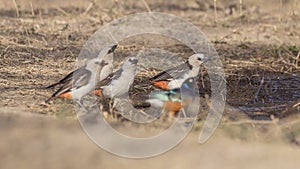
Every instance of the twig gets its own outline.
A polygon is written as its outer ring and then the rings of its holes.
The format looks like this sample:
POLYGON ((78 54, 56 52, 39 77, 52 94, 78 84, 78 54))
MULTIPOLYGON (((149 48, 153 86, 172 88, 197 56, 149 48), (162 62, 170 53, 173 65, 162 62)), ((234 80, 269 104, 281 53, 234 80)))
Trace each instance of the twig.
POLYGON ((242 12, 243 3, 243 0, 239 0, 239 8, 240 18, 242 15, 243 10, 242 12))
POLYGON ((14 5, 16 9, 16 10, 17 17, 21 16, 20 15, 18 6, 16 2, 16 0, 12 0, 14 5))
POLYGON ((40 9, 38 9, 39 13, 38 11, 39 18, 42 24, 44 24, 45 23, 43 18, 42 15, 42 10, 40 9))
POLYGON ((147 0, 142 0, 142 1, 146 7, 146 8, 149 13, 152 12, 149 6, 146 1, 147 0))
POLYGON ((214 0, 214 9, 215 21, 217 24, 217 5, 216 7, 217 3, 217 0, 214 0))
POLYGON ((123 11, 125 11, 123 7, 119 2, 118 0, 114 0, 114 3, 117 5, 120 10, 119 11, 121 15, 123 15, 123 11))
POLYGON ((30 0, 30 4, 32 16, 36 16, 35 15, 33 7, 32 1, 30 0))
POLYGON ((283 0, 280 0, 280 12, 281 10, 280 15, 280 21, 282 21, 283 11, 283 0))
POLYGON ((295 66, 297 70, 299 68, 298 64, 300 55, 300 51, 299 51, 296 57, 295 62, 295 66))
POLYGON ((251 120, 240 120, 242 121, 230 122, 222 123, 225 125, 234 125, 249 124, 278 124, 277 121, 267 121, 251 120))
POLYGON ((113 40, 113 42, 114 40, 116 44, 119 44, 117 40, 115 38, 108 29, 109 36, 110 35, 113 40))
POLYGON ((293 11, 292 13, 292 15, 294 15, 295 17, 296 13, 295 13, 295 10, 297 10, 297 0, 294 0, 294 4, 292 8, 293 11), (295 9, 296 8, 296 9, 295 9))
POLYGON ((300 102, 296 103, 294 106, 293 104, 293 108, 294 108, 300 105, 300 102))
POLYGON ((60 7, 56 7, 56 9, 64 14, 64 15, 69 16, 71 15, 65 11, 61 8, 60 7))
POLYGON ((94 5, 94 1, 93 1, 91 2, 90 2, 89 6, 88 6, 83 14, 83 15, 87 15, 90 10, 91 10, 94 5))
POLYGON ((256 93, 254 98, 257 102, 258 100, 258 96, 264 83, 264 76, 263 76, 261 81, 260 84, 260 85, 257 92, 256 93))

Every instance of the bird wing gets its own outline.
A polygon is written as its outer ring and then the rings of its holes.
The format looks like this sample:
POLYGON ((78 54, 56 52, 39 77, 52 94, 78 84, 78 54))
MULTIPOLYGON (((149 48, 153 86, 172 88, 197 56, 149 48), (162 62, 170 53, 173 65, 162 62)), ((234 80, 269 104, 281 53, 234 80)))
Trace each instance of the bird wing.
POLYGON ((71 89, 76 88, 80 88, 80 87, 85 85, 90 82, 89 81, 91 76, 91 72, 90 71, 86 69, 80 69, 82 68, 78 69, 77 68, 76 72, 72 72, 74 73, 70 76, 68 77, 72 77, 71 79, 67 80, 66 79, 64 84, 63 82, 63 86, 60 87, 50 98, 45 101, 48 102, 53 99, 59 97, 61 94, 72 91, 71 90, 71 89))
POLYGON ((57 82, 46 87, 48 90, 48 88, 52 88, 58 85, 68 83, 72 81, 73 77, 73 75, 84 70, 86 66, 83 66, 71 72, 63 78, 57 82))
POLYGON ((164 80, 168 80, 168 81, 173 78, 176 79, 177 79, 183 76, 184 74, 185 73, 190 70, 189 65, 188 63, 185 63, 181 64, 172 68, 166 70, 161 72, 153 77, 151 78, 150 79, 151 82, 159 81, 164 80))
POLYGON ((97 83, 96 88, 97 89, 101 88, 101 87, 109 85, 112 81, 113 80, 118 79, 121 75, 123 71, 123 69, 121 68, 116 71, 107 76, 106 78, 97 83))
POLYGON ((83 70, 77 72, 72 76, 74 76, 73 81, 73 88, 76 88, 77 89, 88 84, 90 80, 92 73, 92 72, 86 69, 81 69, 83 70))
POLYGON ((62 94, 68 92, 70 92, 72 88, 72 83, 66 83, 66 84, 62 86, 54 93, 52 95, 46 102, 48 102, 53 99, 58 97, 62 94))
POLYGON ((112 80, 114 80, 119 79, 119 78, 122 74, 123 73, 123 69, 121 68, 117 70, 114 74, 112 78, 112 80))

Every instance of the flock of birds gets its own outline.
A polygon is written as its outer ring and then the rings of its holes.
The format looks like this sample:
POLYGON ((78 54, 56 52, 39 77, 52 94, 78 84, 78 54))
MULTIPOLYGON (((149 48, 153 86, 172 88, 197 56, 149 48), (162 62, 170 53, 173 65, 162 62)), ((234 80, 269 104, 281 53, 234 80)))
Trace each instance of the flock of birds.
MULTIPOLYGON (((138 57, 131 57, 125 58, 115 71, 113 71, 113 54, 118 45, 113 45, 111 46, 107 46, 101 49, 97 57, 90 60, 83 66, 73 71, 57 82, 48 86, 47 88, 51 88, 58 87, 58 89, 44 102, 49 103, 53 100, 58 98, 73 99, 83 110, 87 111, 82 103, 84 95, 94 94, 102 98, 110 98, 110 99, 126 97, 131 86, 133 84, 137 69, 138 57)), ((162 71, 149 79, 150 84, 159 89, 151 92, 149 95, 149 99, 145 100, 153 106, 162 108, 165 112, 169 112, 169 116, 174 116, 183 106, 188 104, 181 98, 181 91, 184 90, 190 91, 191 95, 193 95, 196 80, 198 76, 201 64, 208 60, 203 54, 194 54, 188 58, 185 62, 169 69, 162 71)))

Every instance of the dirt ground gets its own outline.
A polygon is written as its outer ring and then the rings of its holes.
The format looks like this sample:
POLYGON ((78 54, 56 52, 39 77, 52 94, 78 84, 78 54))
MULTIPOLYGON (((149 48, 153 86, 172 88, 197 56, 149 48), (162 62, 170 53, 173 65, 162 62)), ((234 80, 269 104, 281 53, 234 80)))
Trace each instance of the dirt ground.
MULTIPOLYGON (((183 168, 200 166, 204 168, 296 168, 298 163, 300 139, 300 87, 300 2, 296 0, 274 0, 270 1, 256 0, 246 1, 241 4, 237 1, 218 1, 215 8, 213 0, 178 1, 146 0, 150 9, 141 1, 104 0, 86 1, 81 0, 51 1, 34 0, 26 1, 8 1, 0 0, 0 100, 0 123, 3 136, 0 140, 0 168, 77 168, 99 166, 103 168, 131 168, 135 166, 142 168, 159 167, 183 168), (220 57, 226 74, 227 90, 227 101, 223 119, 213 138, 203 145, 197 144, 197 136, 204 117, 200 117, 191 133, 183 143, 169 152, 157 157, 143 160, 134 160, 119 158, 102 150, 92 143, 79 127, 71 102, 57 99, 51 106, 43 103, 54 91, 42 88, 58 80, 75 68, 76 60, 81 49, 90 36, 103 25, 123 16, 140 12, 146 12, 150 10, 154 12, 164 12, 181 17, 199 27, 214 45, 220 57)), ((149 44, 136 42, 132 44, 130 40, 121 42, 126 48, 116 50, 116 56, 126 54, 149 44)), ((182 45, 171 43, 161 47, 184 56, 188 50, 182 45)), ((137 133, 144 133, 146 129, 138 126, 137 133)), ((204 75, 203 82, 208 80, 204 75)), ((119 123, 128 123, 116 120, 119 123)), ((155 125, 155 129, 160 127, 155 125)))

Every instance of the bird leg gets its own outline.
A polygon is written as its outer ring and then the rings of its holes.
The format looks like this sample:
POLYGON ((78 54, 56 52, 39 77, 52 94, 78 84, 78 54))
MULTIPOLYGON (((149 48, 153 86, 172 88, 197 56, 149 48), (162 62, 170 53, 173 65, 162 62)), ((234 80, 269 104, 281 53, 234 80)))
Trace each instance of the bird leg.
POLYGON ((114 111, 113 110, 114 106, 113 99, 110 99, 109 102, 109 112, 112 114, 113 118, 116 118, 116 115, 114 111))
POLYGON ((83 105, 81 98, 80 100, 76 99, 77 106, 78 104, 79 106, 79 107, 87 113, 88 111, 83 105))

